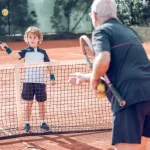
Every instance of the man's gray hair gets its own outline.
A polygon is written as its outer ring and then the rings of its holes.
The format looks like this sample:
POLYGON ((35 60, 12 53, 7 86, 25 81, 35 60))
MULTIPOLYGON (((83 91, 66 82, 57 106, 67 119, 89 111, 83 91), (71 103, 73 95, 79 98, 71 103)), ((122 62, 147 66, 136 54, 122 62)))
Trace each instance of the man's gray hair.
POLYGON ((94 1, 91 8, 93 10, 91 11, 97 13, 99 17, 115 17, 116 19, 117 15, 117 5, 115 1, 116 0, 94 0, 94 1))

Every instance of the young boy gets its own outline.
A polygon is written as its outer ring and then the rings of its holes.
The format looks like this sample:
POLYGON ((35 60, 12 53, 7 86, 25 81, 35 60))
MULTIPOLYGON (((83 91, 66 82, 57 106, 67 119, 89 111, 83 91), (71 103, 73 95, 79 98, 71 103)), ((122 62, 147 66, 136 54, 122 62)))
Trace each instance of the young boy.
MULTIPOLYGON (((25 117, 26 121, 25 122, 25 126, 23 130, 25 132, 29 132, 30 130, 30 119, 31 115, 32 107, 34 96, 35 96, 37 103, 38 101, 39 106, 40 124, 40 128, 46 130, 44 131, 48 131, 50 130, 49 126, 45 123, 44 118, 45 120, 45 106, 44 102, 47 100, 46 87, 45 83, 44 82, 44 71, 43 67, 29 67, 25 69, 25 80, 23 85, 22 96, 23 100, 26 100, 26 106, 25 117)), ((10 55, 15 58, 21 59, 24 58, 25 63, 45 62, 50 62, 50 60, 45 50, 42 49, 37 46, 42 42, 43 38, 43 36, 39 29, 37 27, 31 26, 26 31, 24 37, 24 41, 30 46, 27 48, 23 49, 19 52, 17 54, 12 51, 5 43, 0 44, 0 47, 1 45, 2 49, 6 49, 6 52, 10 55)), ((55 78, 54 74, 51 74, 50 77, 52 81, 52 85, 56 84, 54 82, 55 78)))

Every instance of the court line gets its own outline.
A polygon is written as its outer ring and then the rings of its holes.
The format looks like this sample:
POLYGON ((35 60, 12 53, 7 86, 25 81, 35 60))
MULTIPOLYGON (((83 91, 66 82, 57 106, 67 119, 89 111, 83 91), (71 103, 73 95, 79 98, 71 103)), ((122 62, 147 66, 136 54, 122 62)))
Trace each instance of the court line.
POLYGON ((22 144, 26 146, 25 149, 36 148, 37 148, 37 147, 26 142, 22 142, 22 144))
POLYGON ((12 133, 8 132, 4 129, 0 127, 0 131, 1 131, 9 135, 12 135, 12 133))
POLYGON ((0 58, 5 58, 10 56, 8 55, 4 56, 0 56, 0 58))
POLYGON ((70 53, 69 54, 80 56, 84 56, 82 54, 70 53))

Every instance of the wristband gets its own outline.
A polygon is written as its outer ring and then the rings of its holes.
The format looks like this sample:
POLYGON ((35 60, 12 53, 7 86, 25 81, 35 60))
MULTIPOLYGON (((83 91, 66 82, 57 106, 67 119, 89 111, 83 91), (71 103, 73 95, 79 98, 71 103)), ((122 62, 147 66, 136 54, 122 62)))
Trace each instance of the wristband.
POLYGON ((55 80, 55 75, 54 74, 50 74, 50 80, 52 80, 50 81, 55 80))
POLYGON ((6 53, 8 54, 12 53, 12 51, 8 46, 6 49, 6 53))

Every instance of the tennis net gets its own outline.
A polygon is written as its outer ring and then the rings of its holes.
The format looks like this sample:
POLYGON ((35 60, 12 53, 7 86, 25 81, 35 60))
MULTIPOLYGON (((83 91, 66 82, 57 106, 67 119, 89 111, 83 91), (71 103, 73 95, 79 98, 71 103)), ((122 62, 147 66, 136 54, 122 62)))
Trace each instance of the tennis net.
POLYGON ((99 100, 95 97, 88 83, 86 83, 80 86, 72 86, 68 84, 68 79, 70 74, 76 72, 80 72, 87 73, 90 71, 87 67, 85 62, 81 61, 57 61, 59 62, 54 62, 38 64, 26 64, 10 65, 6 65, 0 66, 0 94, 0 133, 0 139, 4 139, 9 138, 30 135, 46 134, 67 133, 79 132, 94 131, 105 131, 111 130, 111 125, 112 119, 111 114, 110 105, 106 98, 99 100), (28 82, 27 78, 33 79, 35 83, 39 80, 45 79, 43 81, 46 85, 47 96, 47 100, 45 103, 46 108, 45 119, 46 123, 51 127, 51 131, 46 132, 40 129, 40 122, 39 109, 38 102, 35 100, 33 101, 32 112, 30 123, 32 132, 25 134, 22 132, 25 122, 26 105, 26 101, 22 99, 21 95, 24 81, 28 82), (56 78, 54 87, 51 85, 49 69, 54 73, 56 78), (33 72, 30 74, 26 72, 33 72))

